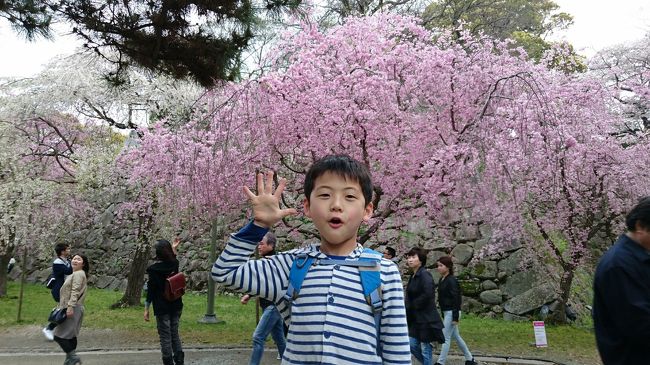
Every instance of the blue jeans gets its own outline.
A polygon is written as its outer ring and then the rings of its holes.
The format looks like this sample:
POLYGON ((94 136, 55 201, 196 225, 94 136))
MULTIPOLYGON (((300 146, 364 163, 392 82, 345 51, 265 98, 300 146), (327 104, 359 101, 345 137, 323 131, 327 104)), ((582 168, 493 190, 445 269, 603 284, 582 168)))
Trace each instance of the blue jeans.
POLYGON ((276 344, 280 356, 282 356, 286 347, 286 341, 284 335, 283 321, 279 312, 274 305, 270 305, 265 308, 253 335, 253 349, 250 360, 249 365, 256 365, 260 364, 264 349, 264 344, 269 334, 271 335, 276 344))
POLYGON ((170 358, 175 354, 182 352, 182 346, 178 331, 181 312, 178 312, 173 314, 166 314, 156 315, 157 328, 160 340, 162 356, 165 358, 170 358))
POLYGON ((422 342, 414 337, 409 337, 410 347, 411 354, 419 361, 424 365, 433 365, 432 356, 432 347, 431 343, 426 342, 422 342))
MULTIPOLYGON (((450 348, 452 339, 456 341, 460 349, 463 353, 466 360, 473 360, 473 357, 471 353, 466 344, 459 334, 458 325, 452 323, 452 311, 443 311, 443 323, 444 325, 443 332, 445 339, 445 343, 442 345, 439 357, 437 362, 443 365, 445 364, 448 352, 450 348)), ((460 312, 459 314, 459 320, 460 318, 460 312)))

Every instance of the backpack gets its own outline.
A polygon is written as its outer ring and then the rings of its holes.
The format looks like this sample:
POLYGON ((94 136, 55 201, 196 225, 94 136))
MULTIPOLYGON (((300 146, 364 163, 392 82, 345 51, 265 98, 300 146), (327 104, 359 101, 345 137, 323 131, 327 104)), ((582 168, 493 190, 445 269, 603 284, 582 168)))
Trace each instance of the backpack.
POLYGON ((180 298, 184 295, 185 291, 186 282, 184 274, 180 272, 176 273, 173 273, 165 280, 163 296, 167 301, 174 301, 180 298))
POLYGON ((56 279, 53 274, 54 273, 50 273, 45 282, 45 286, 47 289, 51 289, 53 288, 56 281, 56 279))
POLYGON ((381 293, 381 279, 380 275, 382 254, 371 249, 364 248, 358 260, 316 259, 305 254, 299 254, 294 260, 289 275, 289 284, 286 292, 284 298, 290 306, 293 301, 298 298, 301 287, 307 272, 314 262, 318 265, 337 265, 358 267, 364 296, 367 303, 371 306, 374 318, 377 335, 377 352, 381 355, 380 336, 380 327, 382 306, 381 293))

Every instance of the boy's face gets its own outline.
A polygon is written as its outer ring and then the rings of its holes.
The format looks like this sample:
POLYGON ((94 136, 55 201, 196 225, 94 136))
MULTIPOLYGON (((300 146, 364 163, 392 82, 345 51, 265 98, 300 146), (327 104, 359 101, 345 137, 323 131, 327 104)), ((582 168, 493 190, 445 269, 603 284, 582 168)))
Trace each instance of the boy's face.
POLYGON ((373 209, 372 203, 365 204, 363 193, 358 182, 330 172, 326 172, 315 180, 314 187, 309 198, 304 201, 305 215, 312 219, 321 236, 321 251, 327 254, 346 256, 356 247, 357 234, 360 224, 371 217, 373 209))

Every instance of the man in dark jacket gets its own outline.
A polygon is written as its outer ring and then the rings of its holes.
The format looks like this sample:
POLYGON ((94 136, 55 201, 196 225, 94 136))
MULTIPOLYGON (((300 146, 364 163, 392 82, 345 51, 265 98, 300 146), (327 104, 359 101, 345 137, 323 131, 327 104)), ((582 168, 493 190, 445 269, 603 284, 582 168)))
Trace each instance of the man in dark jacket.
MULTIPOLYGON (((59 243, 55 246, 55 250, 57 257, 53 262, 52 267, 52 277, 53 283, 51 287, 51 294, 55 302, 59 305, 60 295, 60 290, 65 280, 66 276, 72 274, 73 269, 68 259, 71 251, 70 245, 66 243, 59 243)), ((42 331, 45 337, 50 341, 54 341, 53 331, 57 324, 52 322, 47 325, 42 331)))
POLYGON ((629 212, 626 218, 627 232, 619 237, 613 246, 603 255, 597 268, 594 280, 594 294, 593 313, 594 325, 598 349, 604 365, 621 365, 646 364, 650 359, 650 348, 647 343, 650 336, 650 197, 645 197, 629 212))

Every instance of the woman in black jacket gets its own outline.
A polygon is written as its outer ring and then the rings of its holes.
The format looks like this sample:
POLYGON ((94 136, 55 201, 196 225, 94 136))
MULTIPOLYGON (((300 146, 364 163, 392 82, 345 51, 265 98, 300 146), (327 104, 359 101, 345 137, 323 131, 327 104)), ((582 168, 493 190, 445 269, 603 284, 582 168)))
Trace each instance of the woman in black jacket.
POLYGON ((458 323, 460 319, 461 297, 460 286, 457 279, 453 274, 453 262, 450 256, 444 256, 438 259, 436 269, 441 276, 438 288, 439 305, 443 315, 444 330, 443 330, 445 341, 443 345, 436 365, 444 365, 446 361, 447 355, 451 344, 451 340, 454 339, 463 353, 466 360, 464 365, 477 365, 471 353, 464 341, 459 334, 458 323))
POLYGON ((172 246, 167 240, 158 240, 155 246, 156 258, 158 261, 147 268, 147 273, 149 278, 147 286, 147 297, 145 303, 144 320, 149 322, 149 307, 153 302, 154 313, 156 317, 157 327, 160 340, 163 364, 166 365, 184 365, 184 355, 178 330, 183 306, 182 298, 172 301, 167 301, 163 296, 166 278, 179 271, 179 262, 176 258, 176 249, 180 243, 180 239, 177 238, 172 246))
POLYGON ((405 302, 411 352, 415 358, 425 365, 431 365, 433 362, 431 342, 435 341, 441 343, 445 342, 442 330, 443 325, 437 310, 435 302, 435 285, 431 275, 424 267, 426 263, 426 250, 418 247, 414 247, 406 254, 407 258, 407 263, 413 272, 413 276, 409 279, 406 290, 405 302))

